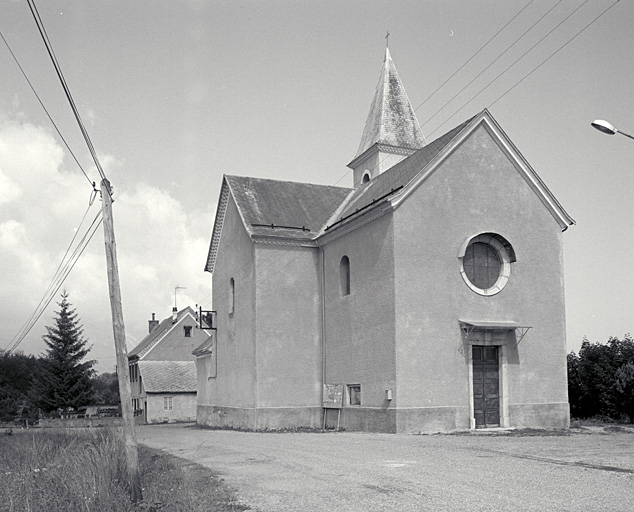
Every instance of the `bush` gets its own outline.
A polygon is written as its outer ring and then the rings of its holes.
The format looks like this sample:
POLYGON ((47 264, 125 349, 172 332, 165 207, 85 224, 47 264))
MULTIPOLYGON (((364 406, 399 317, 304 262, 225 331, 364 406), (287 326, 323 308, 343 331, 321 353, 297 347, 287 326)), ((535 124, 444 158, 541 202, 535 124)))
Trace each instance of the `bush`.
POLYGON ((571 415, 578 418, 587 418, 601 416, 606 416, 615 420, 627 417, 633 423, 634 409, 634 341, 628 333, 622 340, 612 336, 605 344, 597 343, 591 343, 584 339, 578 355, 572 352, 568 355, 568 384, 571 415))

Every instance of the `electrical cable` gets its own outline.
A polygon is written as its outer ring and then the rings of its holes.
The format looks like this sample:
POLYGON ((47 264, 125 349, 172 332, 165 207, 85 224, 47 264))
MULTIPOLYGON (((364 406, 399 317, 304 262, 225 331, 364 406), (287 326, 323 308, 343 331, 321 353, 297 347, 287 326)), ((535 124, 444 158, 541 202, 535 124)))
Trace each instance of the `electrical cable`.
POLYGON ((420 108, 428 101, 443 87, 457 74, 479 54, 488 44, 492 41, 526 9, 535 1, 531 0, 500 29, 482 46, 448 78, 422 102, 419 106, 414 109, 414 113, 420 108))
POLYGON ((583 32, 593 24, 600 18, 608 11, 616 5, 620 0, 616 0, 613 4, 608 7, 582 29, 579 31, 563 45, 548 57, 535 67, 519 81, 500 96, 492 103, 489 105, 492 106, 504 97, 533 73, 558 53, 583 32))
POLYGON ((98 158, 94 147, 77 108, 71 93, 53 49, 52 45, 35 4, 34 0, 27 0, 30 9, 39 32, 41 36, 53 65, 69 103, 84 139, 92 156, 93 160, 102 179, 107 179, 98 158))
POLYGON ((509 46, 492 61, 471 80, 464 86, 438 110, 424 122, 422 126, 426 125, 434 118, 459 95, 503 56, 509 51, 527 34, 535 27, 564 0, 560 0, 544 14, 524 32, 509 46))
MULTIPOLYGON (((18 332, 8 344, 6 350, 10 353, 16 349, 30 331, 46 309, 74 267, 80 257, 91 240, 102 221, 102 211, 101 208, 69 257, 67 258, 68 254, 80 228, 78 227, 72 240, 54 274, 49 285, 42 298, 33 312, 18 332)), ((89 211, 87 210, 80 223, 80 227, 89 211)))
MULTIPOLYGON (((453 117, 474 100, 492 84, 496 81, 512 67, 519 62, 519 61, 572 16, 591 0, 586 0, 580 5, 563 20, 519 57, 511 64, 486 85, 441 124, 432 133, 437 131, 453 117)), ((494 101, 496 102, 507 94, 545 63, 549 60, 566 46, 619 2, 621 0, 616 0, 613 4, 606 8, 606 9, 555 51, 514 85, 494 101)))
POLYGON ((40 104, 64 144, 70 153, 80 169, 90 184, 93 185, 93 183, 88 176, 86 172, 69 146, 66 140, 61 133, 57 125, 52 118, 25 72, 23 68, 8 43, 3 34, 0 31, 0 35, 10 53, 21 72, 40 104))
MULTIPOLYGON (((566 46, 582 32, 595 22, 621 0, 616 0, 616 1, 588 24, 574 36, 558 49, 554 52, 544 61, 510 89, 497 99, 496 102, 518 85, 527 77, 566 46)), ((541 39, 521 56, 502 73, 505 72, 522 58, 536 46, 572 16, 590 0, 587 0, 578 7, 541 39)), ((228 292, 220 292, 218 298, 219 301, 225 300, 228 296, 228 292)), ((467 105, 466 104, 453 114, 444 122, 440 126, 444 125, 444 124, 467 105)), ((336 185, 352 171, 348 171, 334 184, 336 185)), ((272 255, 262 261, 261 264, 273 259, 275 255, 272 255)), ((283 268, 286 267, 300 256, 298 256, 285 264, 284 263, 283 268)), ((274 275, 280 273, 279 269, 276 273, 274 270, 274 275)), ((551 8, 546 14, 550 13, 553 10, 551 8)), ((490 82, 485 88, 489 86, 493 82, 490 82)), ((434 133, 440 128, 438 128, 431 133, 434 133)), ((543 15, 537 23, 543 19, 543 15)), ((471 102, 475 97, 468 101, 471 102)), ((560 2, 559 2, 554 6, 556 7, 560 2)), ((243 268, 247 265, 246 263, 243 268)))

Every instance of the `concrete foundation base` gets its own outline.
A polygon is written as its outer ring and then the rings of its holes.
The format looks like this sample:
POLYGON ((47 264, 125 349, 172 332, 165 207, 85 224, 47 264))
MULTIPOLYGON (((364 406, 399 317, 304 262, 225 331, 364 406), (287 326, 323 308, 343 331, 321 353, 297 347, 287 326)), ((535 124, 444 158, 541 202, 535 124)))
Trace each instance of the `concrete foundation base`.
MULTIPOLYGON (((473 430, 476 426, 467 406, 456 407, 408 408, 373 408, 347 407, 340 410, 334 409, 326 409, 326 429, 335 429, 338 423, 340 428, 349 431, 381 432, 388 433, 427 433, 448 432, 473 430)), ((242 408, 197 405, 197 424, 207 426, 245 430, 270 430, 304 428, 322 429, 324 409, 317 407, 242 408)), ((569 428, 569 403, 548 403, 546 404, 516 404, 508 406, 509 416, 505 417, 504 428, 541 428, 550 429, 569 428)))
POLYGON ((509 426, 519 428, 525 427, 534 428, 556 429, 569 428, 570 424, 569 403, 546 403, 544 404, 521 404, 509 405, 509 426))
POLYGON ((200 425, 243 430, 271 430, 301 428, 322 428, 322 409, 318 407, 291 407, 269 408, 244 408, 197 405, 197 423, 200 425))

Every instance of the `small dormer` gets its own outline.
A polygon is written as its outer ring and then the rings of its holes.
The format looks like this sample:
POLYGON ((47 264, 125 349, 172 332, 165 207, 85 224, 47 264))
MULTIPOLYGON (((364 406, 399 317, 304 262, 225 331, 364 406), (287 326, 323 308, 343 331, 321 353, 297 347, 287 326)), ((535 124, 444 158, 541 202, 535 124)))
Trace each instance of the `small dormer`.
POLYGON ((384 64, 377 85, 357 154, 348 165, 353 171, 355 188, 361 186, 424 146, 426 143, 413 109, 394 65, 388 48, 386 47, 384 64))

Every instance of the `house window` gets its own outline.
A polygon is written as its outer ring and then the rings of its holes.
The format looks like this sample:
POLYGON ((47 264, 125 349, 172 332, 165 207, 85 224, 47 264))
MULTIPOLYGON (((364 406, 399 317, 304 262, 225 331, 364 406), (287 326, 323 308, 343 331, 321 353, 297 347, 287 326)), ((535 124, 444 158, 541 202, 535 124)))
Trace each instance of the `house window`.
POLYGON ((173 407, 172 397, 164 397, 164 411, 170 411, 174 408, 173 407))
POLYGON ((350 261, 348 257, 344 255, 341 259, 340 264, 340 279, 341 295, 346 296, 350 294, 350 261))
POLYGON ((228 308, 229 314, 233 314, 234 313, 235 301, 235 282, 233 278, 230 279, 229 288, 229 301, 228 308))
POLYGON ((184 336, 187 337, 191 337, 192 333, 192 326, 184 326, 184 336))
POLYGON ((460 272, 467 286, 480 295, 489 296, 497 294, 507 285, 511 272, 511 263, 516 261, 514 250, 508 241, 498 234, 492 233, 483 233, 472 238, 465 244, 459 257, 461 264, 460 272))
POLYGON ((366 171, 363 175, 362 182, 364 184, 370 181, 370 173, 366 171))
POLYGON ((361 405, 361 385, 348 385, 348 401, 349 405, 361 405))

